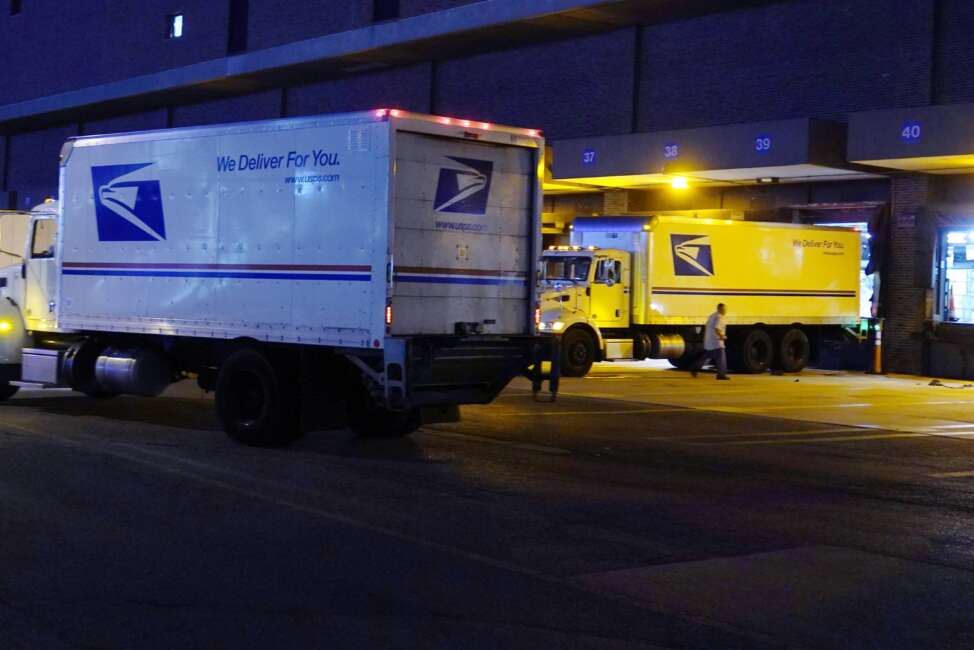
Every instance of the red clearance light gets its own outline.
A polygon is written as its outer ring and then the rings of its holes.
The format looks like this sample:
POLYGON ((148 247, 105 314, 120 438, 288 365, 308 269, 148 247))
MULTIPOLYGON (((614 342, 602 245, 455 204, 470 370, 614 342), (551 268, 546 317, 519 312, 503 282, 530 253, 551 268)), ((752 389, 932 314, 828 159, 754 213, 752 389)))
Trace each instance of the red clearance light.
POLYGON ((471 122, 468 120, 461 120, 460 125, 466 128, 468 128, 471 126, 471 122))
POLYGON ((480 123, 479 128, 483 129, 484 130, 488 130, 492 127, 489 123, 483 122, 484 123, 480 123))
POLYGON ((439 116, 438 121, 443 124, 448 125, 452 124, 452 122, 451 118, 447 117, 440 117, 439 116))
POLYGON ((397 109, 393 109, 388 113, 393 117, 399 117, 402 115, 402 111, 401 111, 397 109))
POLYGON ((375 112, 376 117, 384 117, 389 113, 388 109, 377 109, 375 112))
POLYGON ((385 325, 391 325, 393 321, 393 309, 391 305, 387 305, 385 312, 385 325))
POLYGON ((527 132, 529 136, 534 137, 540 137, 541 133, 539 130, 535 129, 529 129, 528 132, 527 132))

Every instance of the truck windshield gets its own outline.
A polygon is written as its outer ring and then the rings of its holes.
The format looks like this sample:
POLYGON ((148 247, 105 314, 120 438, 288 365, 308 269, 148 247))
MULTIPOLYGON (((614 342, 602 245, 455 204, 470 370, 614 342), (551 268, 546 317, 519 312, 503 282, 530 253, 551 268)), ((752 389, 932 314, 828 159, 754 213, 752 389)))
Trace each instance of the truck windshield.
POLYGON ((563 281, 582 282, 587 281, 592 258, 587 256, 553 256, 544 258, 544 279, 548 281, 563 281))

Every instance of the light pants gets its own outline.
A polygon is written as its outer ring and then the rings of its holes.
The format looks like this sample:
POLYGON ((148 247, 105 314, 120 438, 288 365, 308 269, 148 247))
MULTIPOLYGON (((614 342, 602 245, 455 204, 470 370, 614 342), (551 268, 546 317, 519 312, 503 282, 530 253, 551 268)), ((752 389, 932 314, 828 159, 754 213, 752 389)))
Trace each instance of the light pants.
POLYGON ((726 348, 717 348, 704 351, 692 368, 694 371, 698 371, 709 361, 717 366, 718 376, 726 376, 727 372, 726 348))

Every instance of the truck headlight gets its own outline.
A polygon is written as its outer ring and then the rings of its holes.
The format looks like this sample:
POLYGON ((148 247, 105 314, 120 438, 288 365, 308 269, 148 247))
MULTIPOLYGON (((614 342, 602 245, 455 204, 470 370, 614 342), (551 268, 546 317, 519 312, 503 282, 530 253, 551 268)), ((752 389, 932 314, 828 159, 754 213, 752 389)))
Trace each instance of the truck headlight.
POLYGON ((539 330, 544 331, 559 332, 563 330, 566 324, 560 321, 550 322, 544 321, 538 324, 539 330))

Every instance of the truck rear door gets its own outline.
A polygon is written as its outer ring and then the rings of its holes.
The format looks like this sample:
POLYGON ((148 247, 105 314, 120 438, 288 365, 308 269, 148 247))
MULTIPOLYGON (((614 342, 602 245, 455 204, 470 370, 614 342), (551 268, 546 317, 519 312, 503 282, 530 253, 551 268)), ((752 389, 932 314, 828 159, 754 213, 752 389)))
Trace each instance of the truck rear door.
POLYGON ((394 240, 393 251, 395 272, 392 294, 392 335, 450 335, 465 332, 512 335, 530 333, 532 308, 530 288, 534 235, 533 195, 536 151, 529 148, 494 144, 406 132, 396 134, 393 203, 394 240))

